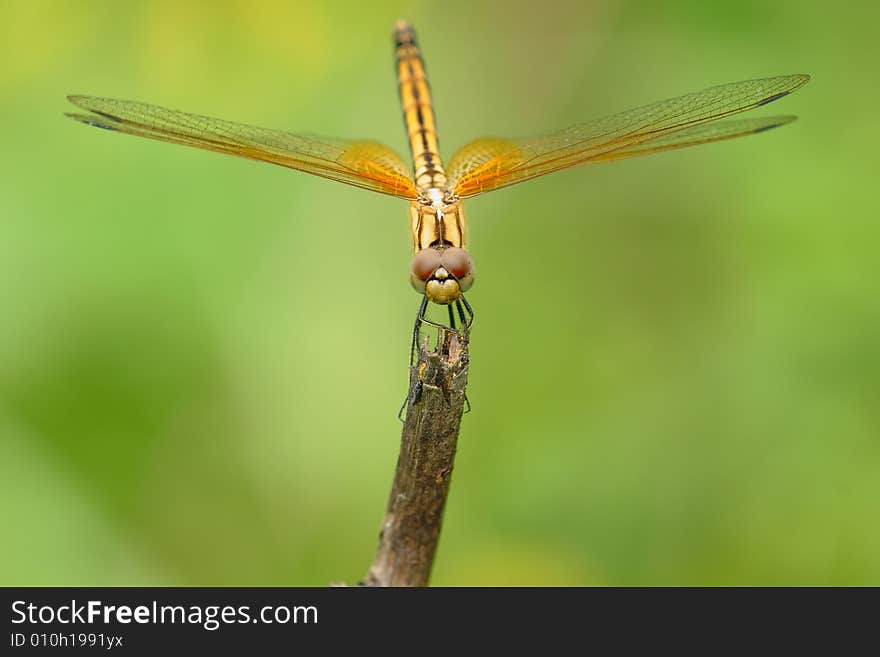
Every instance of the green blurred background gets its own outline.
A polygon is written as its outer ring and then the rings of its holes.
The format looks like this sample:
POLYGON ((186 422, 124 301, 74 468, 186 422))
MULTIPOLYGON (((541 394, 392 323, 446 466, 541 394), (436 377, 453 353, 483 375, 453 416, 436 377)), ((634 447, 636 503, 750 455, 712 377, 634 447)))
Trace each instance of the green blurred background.
POLYGON ((405 203, 284 169, 88 129, 62 118, 68 92, 129 98, 270 127, 383 141, 406 152, 391 55, 390 26, 398 16, 415 20, 431 76, 444 155, 475 136, 534 134, 715 84, 784 73, 809 72, 812 83, 761 113, 801 115, 794 125, 748 139, 558 174, 467 202, 477 277, 469 395, 475 409, 465 419, 433 582, 438 585, 880 584, 880 297, 877 282, 878 21, 876 2, 834 10, 824 2, 514 3, 62 2, 11 1, 0 4, 0 314, 0 583, 32 585, 318 585, 361 578, 372 559, 397 457, 409 335, 418 300, 406 281, 410 250, 405 203))

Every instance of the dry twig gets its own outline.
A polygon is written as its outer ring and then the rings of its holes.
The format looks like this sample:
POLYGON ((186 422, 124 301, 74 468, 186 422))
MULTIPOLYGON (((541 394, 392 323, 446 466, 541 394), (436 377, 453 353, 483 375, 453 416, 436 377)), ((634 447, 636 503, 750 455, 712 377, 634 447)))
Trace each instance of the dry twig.
POLYGON ((425 586, 428 582, 439 536, 443 511, 450 484, 461 418, 464 410, 468 368, 467 334, 441 329, 436 349, 429 351, 427 340, 419 345, 417 364, 410 370, 407 412, 402 433, 401 446, 394 481, 375 559, 362 585, 369 586, 425 586))

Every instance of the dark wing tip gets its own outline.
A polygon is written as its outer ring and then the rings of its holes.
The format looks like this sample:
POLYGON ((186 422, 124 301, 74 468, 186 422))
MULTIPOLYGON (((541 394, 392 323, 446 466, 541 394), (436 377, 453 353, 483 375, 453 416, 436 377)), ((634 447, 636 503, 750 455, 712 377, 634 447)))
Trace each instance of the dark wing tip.
POLYGON ((786 88, 765 98, 758 102, 756 106, 760 107, 782 98, 790 94, 798 89, 808 82, 812 78, 807 74, 796 74, 792 75, 786 76, 772 80, 781 80, 786 88))
POLYGON ((72 113, 64 113, 65 116, 71 119, 84 124, 112 131, 117 129, 114 125, 103 121, 98 116, 72 113))
POLYGON ((786 96, 794 91, 796 91, 810 81, 810 76, 805 73, 797 73, 794 75, 786 75, 783 79, 785 88, 781 91, 765 98, 758 103, 756 107, 761 107, 786 96))
POLYGON ((797 117, 793 115, 787 115, 785 116, 773 117, 772 119, 768 119, 769 122, 765 125, 763 125, 754 130, 753 134, 757 134, 763 132, 783 126, 795 121, 797 117))
POLYGON ((79 108, 94 113, 90 115, 66 114, 71 118, 90 125, 107 129, 114 129, 113 124, 123 123, 119 117, 105 111, 108 99, 92 96, 72 94, 67 96, 68 101, 79 108))
POLYGON ((759 107, 768 104, 785 96, 789 95, 790 91, 784 91, 772 95, 761 100, 757 105, 759 107))

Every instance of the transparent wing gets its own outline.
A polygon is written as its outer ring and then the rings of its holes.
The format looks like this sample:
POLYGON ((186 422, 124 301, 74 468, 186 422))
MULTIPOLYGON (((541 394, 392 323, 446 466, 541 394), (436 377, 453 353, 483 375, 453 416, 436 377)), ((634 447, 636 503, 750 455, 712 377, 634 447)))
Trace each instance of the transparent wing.
POLYGON ((647 154, 729 139, 758 133, 778 127, 796 120, 795 116, 788 116, 763 117, 752 119, 731 120, 699 125, 633 145, 609 151, 592 157, 590 161, 606 161, 647 154))
POLYGON ((745 81, 719 86, 574 126, 550 135, 523 139, 483 138, 470 143, 454 154, 446 168, 451 189, 462 198, 497 189, 556 171, 590 162, 616 159, 752 134, 789 122, 793 117, 777 117, 747 121, 730 121, 711 127, 704 124, 769 103, 791 93, 809 80, 809 76, 800 74, 745 81))
POLYGON ((85 124, 110 130, 271 163, 302 171, 366 189, 406 199, 415 199, 418 195, 408 167, 394 151, 377 142, 332 139, 306 135, 300 135, 181 112, 138 102, 75 95, 67 97, 71 103, 93 114, 66 114, 71 118, 85 124))

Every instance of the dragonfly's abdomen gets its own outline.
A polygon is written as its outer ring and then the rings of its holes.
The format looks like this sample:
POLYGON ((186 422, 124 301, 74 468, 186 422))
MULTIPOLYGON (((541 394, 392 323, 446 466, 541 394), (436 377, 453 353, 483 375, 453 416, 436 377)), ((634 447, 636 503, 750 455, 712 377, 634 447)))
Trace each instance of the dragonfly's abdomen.
POLYGON ((446 186, 446 176, 440 159, 436 124, 430 92, 424 64, 412 25, 404 20, 395 24, 394 35, 400 98, 412 156, 416 184, 422 191, 431 187, 442 188, 446 186))

